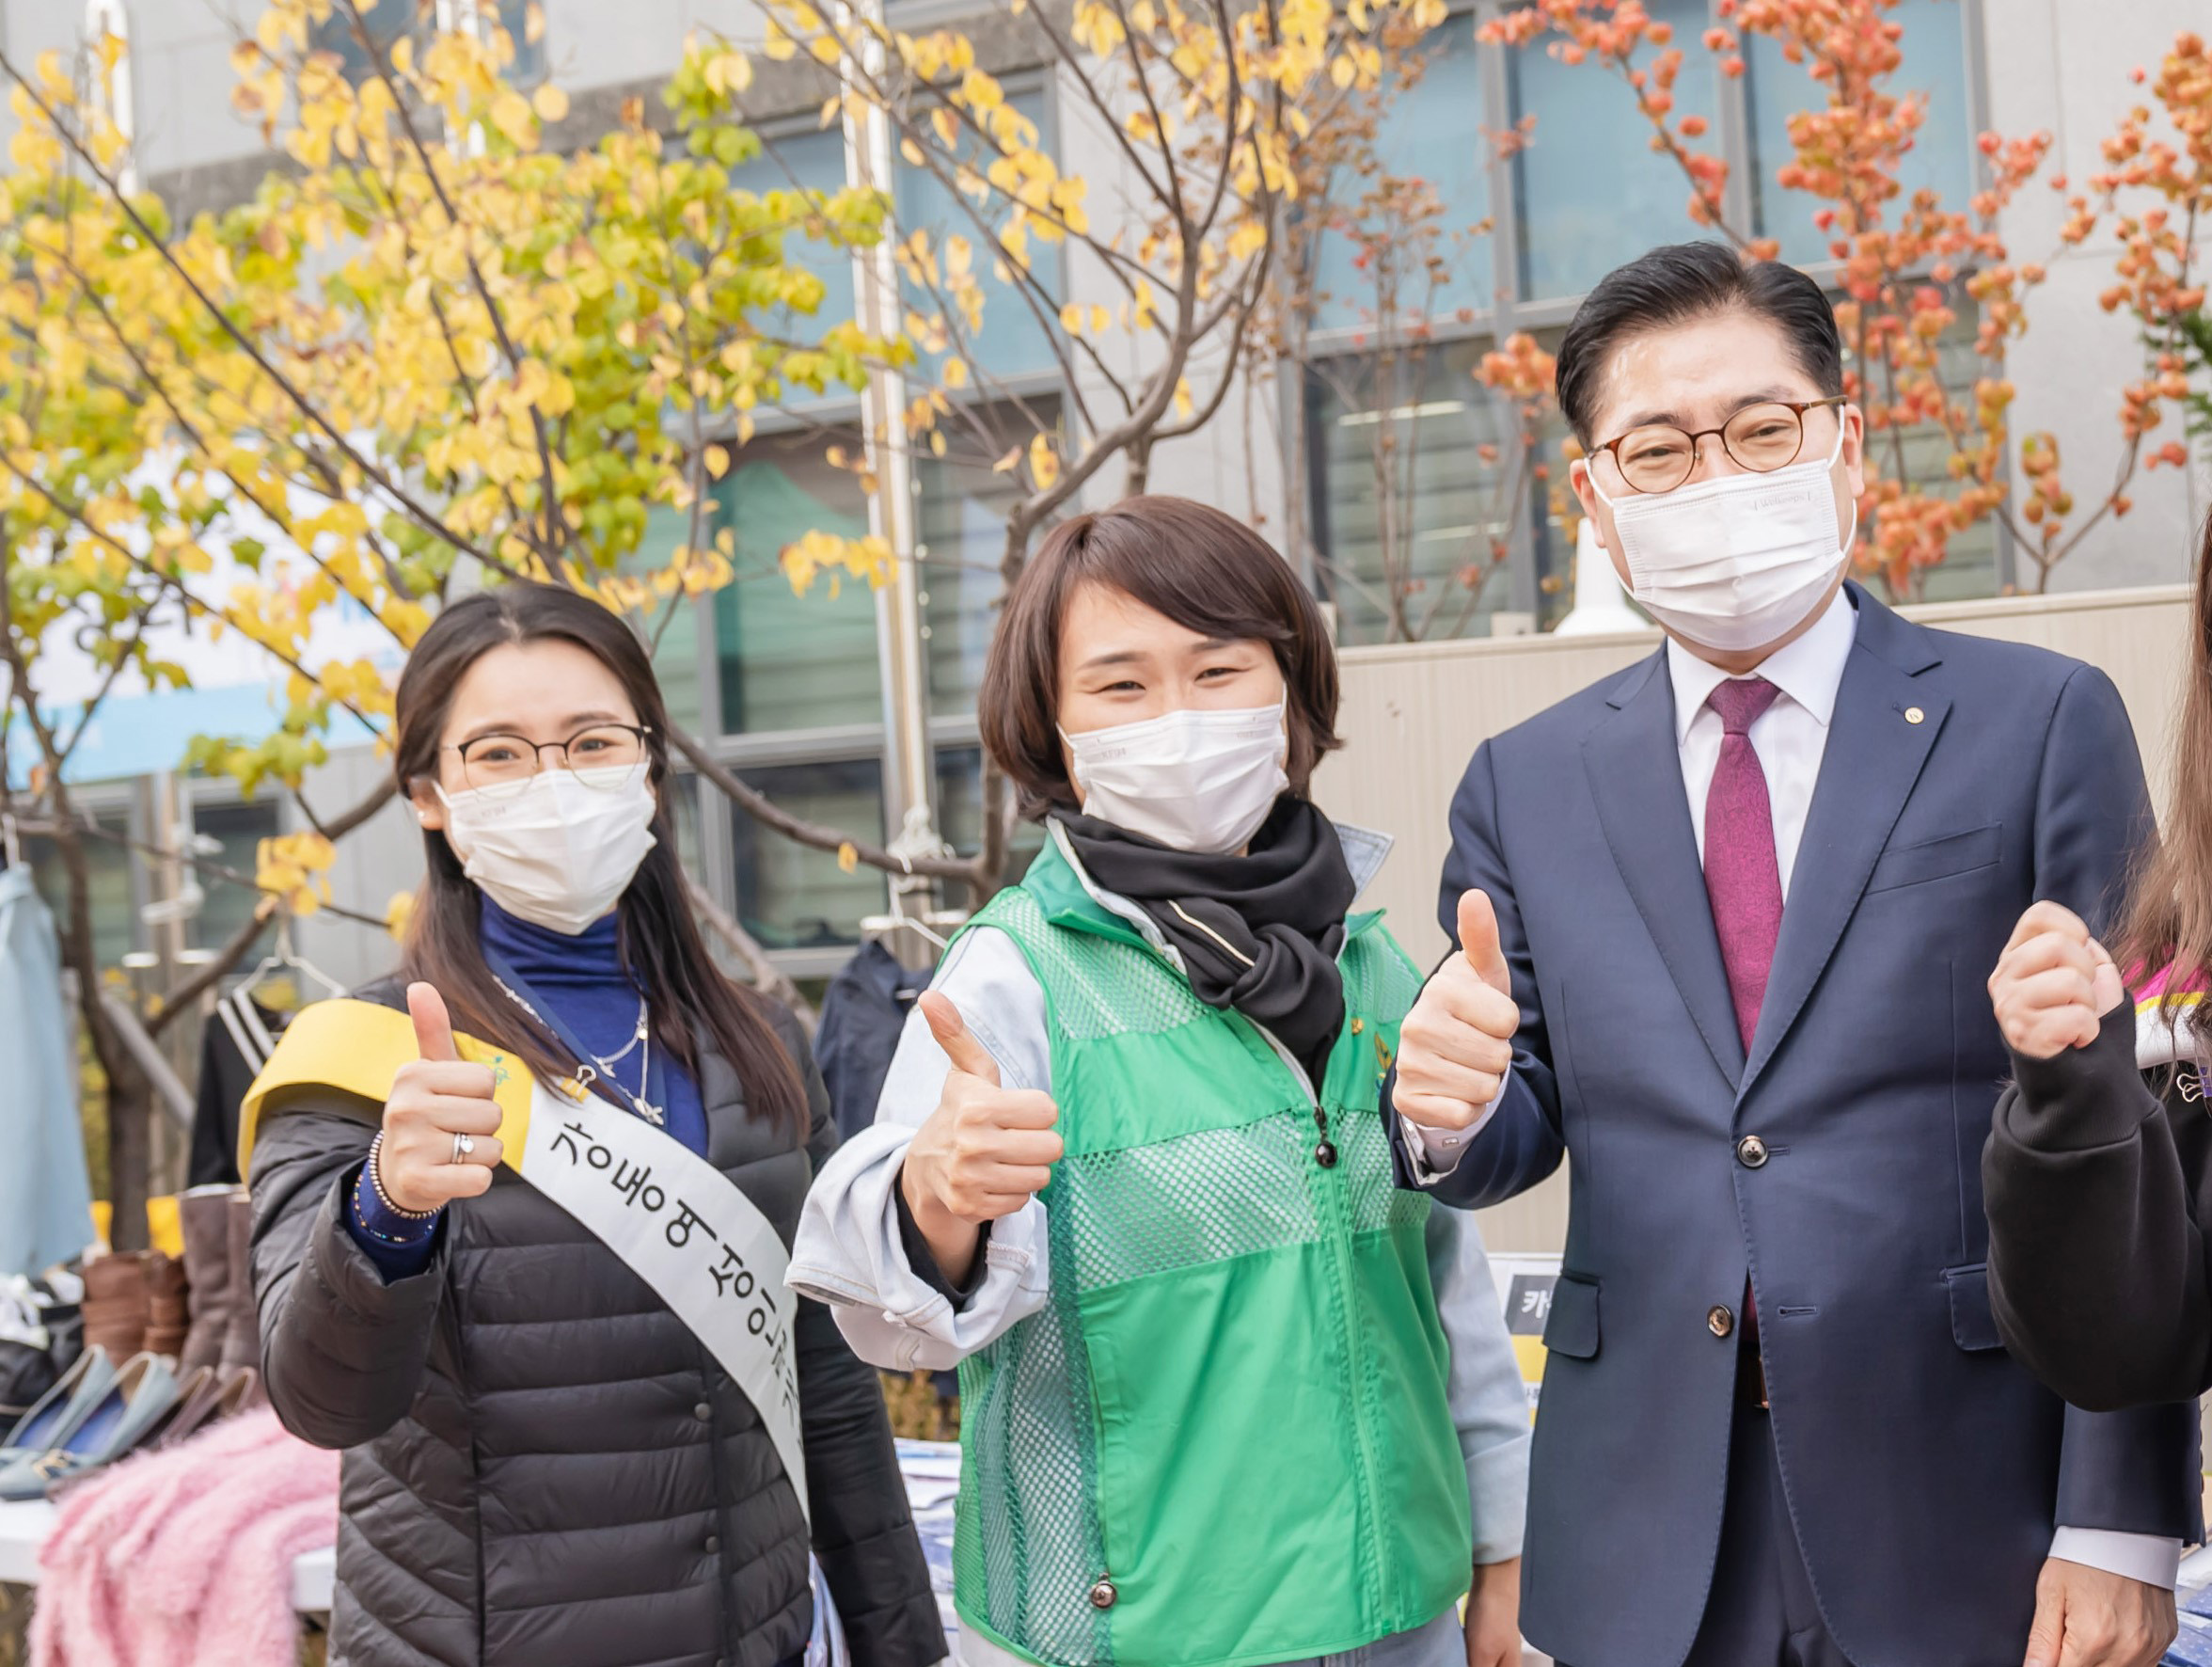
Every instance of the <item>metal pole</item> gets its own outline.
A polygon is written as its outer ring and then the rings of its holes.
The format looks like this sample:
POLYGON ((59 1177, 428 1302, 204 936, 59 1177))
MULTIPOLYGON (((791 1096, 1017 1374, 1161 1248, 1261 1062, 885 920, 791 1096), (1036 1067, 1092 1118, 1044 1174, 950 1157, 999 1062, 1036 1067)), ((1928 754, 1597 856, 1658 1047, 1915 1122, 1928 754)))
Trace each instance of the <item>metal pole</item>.
MULTIPOLYGON (((870 532, 885 541, 894 556, 894 577, 877 593, 879 658, 886 729, 885 799, 894 850, 914 853, 940 849, 932 810, 934 758, 929 738, 927 672, 916 552, 916 488, 904 423, 906 380, 896 370, 880 366, 871 373, 861 405, 865 447, 877 486, 869 500, 870 532)), ((890 121, 873 101, 852 93, 857 69, 849 56, 839 66, 846 91, 843 126, 848 185, 891 194, 894 185, 890 121)), ((856 310, 861 327, 885 340, 901 334, 902 309, 893 249, 889 240, 853 252, 856 310)), ((837 8, 844 39, 857 45, 867 75, 879 82, 886 63, 881 0, 850 0, 837 8)), ((927 889, 901 882, 901 891, 927 889)))

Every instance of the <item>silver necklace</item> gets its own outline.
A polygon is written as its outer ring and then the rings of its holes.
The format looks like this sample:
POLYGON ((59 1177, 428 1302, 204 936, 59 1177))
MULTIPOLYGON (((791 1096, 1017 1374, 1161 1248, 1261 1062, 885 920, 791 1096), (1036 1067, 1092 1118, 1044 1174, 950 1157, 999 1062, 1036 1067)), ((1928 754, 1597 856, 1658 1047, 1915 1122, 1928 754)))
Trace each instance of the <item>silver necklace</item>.
MULTIPOLYGON (((640 995, 638 1018, 631 1040, 611 1056, 590 1055, 592 1063, 579 1066, 575 1077, 579 1087, 587 1088, 594 1082, 604 1080, 643 1119, 656 1127, 666 1127, 666 1109, 650 1102, 645 1096, 650 1084, 651 1015, 647 1000, 640 995), (619 1080, 614 1068, 633 1051, 640 1053, 640 1090, 634 1094, 619 1080)), ((503 980, 494 976, 503 993, 548 1032, 553 1028, 529 1003, 503 980)))

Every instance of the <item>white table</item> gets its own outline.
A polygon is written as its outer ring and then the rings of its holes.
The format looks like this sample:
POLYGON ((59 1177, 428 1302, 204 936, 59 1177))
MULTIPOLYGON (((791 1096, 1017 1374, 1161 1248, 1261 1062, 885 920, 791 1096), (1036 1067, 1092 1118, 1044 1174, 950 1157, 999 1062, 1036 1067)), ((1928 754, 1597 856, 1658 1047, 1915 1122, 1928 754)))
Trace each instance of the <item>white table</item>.
MULTIPOLYGON (((12 1503, 0 1503, 0 1582, 35 1586, 40 1581, 39 1553, 59 1516, 56 1507, 43 1500, 12 1503)), ((330 1610, 334 1586, 334 1549, 327 1548, 301 1555, 292 1565, 292 1606, 301 1613, 324 1614, 330 1610)))
MULTIPOLYGON (((0 1583, 35 1586, 40 1582, 39 1555, 58 1516, 57 1507, 44 1500, 0 1504, 0 1583)), ((959 1449, 957 1445, 903 1441, 898 1444, 909 1499, 916 1510, 948 1509, 957 1490, 959 1449)), ((334 1585, 334 1548, 327 1548, 303 1554, 292 1564, 292 1606, 301 1613, 326 1614, 331 1607, 334 1585)))

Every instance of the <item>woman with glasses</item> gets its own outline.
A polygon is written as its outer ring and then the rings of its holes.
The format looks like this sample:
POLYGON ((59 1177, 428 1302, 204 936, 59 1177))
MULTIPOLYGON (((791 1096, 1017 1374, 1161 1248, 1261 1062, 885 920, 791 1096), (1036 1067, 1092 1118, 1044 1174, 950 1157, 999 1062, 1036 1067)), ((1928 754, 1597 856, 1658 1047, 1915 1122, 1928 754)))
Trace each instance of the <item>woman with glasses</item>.
POLYGON ((794 1019, 729 982, 712 963, 691 917, 667 803, 666 715, 647 658, 631 632, 592 600, 555 587, 516 585, 453 603, 424 634, 399 686, 394 741, 397 782, 423 832, 427 875, 409 923, 399 976, 298 1016, 245 1105, 244 1147, 256 1209, 253 1259, 270 1398, 290 1429, 319 1446, 346 1449, 332 1655, 357 1666, 797 1662, 814 1631, 812 1548, 859 1662, 929 1663, 945 1649, 877 1385, 823 1310, 770 1288, 812 1175, 836 1144, 823 1085, 794 1019))

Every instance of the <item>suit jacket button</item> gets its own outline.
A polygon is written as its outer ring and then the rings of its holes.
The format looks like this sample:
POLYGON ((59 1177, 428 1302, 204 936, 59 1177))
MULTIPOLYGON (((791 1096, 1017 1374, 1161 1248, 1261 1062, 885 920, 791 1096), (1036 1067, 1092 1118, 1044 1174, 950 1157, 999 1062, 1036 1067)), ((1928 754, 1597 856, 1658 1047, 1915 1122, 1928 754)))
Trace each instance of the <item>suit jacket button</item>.
POLYGON ((1709 1310, 1706 1321, 1709 1329, 1715 1338, 1725 1339, 1732 1333, 1735 1324, 1734 1314, 1727 1306, 1717 1305, 1709 1310))
POLYGON ((1754 1169, 1763 1167, 1767 1163, 1770 1153, 1763 1140, 1755 1135, 1747 1135, 1737 1143, 1736 1156, 1744 1167, 1754 1169))

